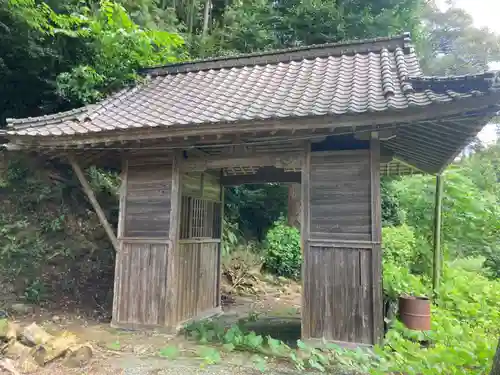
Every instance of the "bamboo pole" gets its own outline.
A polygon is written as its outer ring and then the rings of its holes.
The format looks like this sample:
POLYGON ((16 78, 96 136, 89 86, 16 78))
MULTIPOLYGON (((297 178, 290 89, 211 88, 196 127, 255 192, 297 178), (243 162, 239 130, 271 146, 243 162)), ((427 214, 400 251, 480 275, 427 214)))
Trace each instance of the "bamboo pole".
POLYGON ((442 203, 443 181, 441 175, 436 175, 436 181, 434 222, 433 261, 433 288, 434 294, 438 288, 440 284, 441 262, 441 219, 442 203))
POLYGON ((119 245, 116 236, 101 207, 97 200, 93 191, 91 187, 87 181, 83 172, 76 160, 73 156, 69 156, 69 160, 72 167, 83 189, 95 211, 109 238, 114 248, 118 253, 119 249, 119 245))

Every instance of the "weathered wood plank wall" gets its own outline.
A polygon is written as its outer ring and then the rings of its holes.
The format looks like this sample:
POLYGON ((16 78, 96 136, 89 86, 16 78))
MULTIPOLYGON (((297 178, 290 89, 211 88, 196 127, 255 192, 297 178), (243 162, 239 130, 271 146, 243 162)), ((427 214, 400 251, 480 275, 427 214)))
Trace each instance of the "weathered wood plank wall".
POLYGON ((371 230, 370 223, 371 219, 370 200, 370 162, 368 149, 357 151, 317 152, 311 153, 310 187, 311 191, 311 201, 310 206, 311 218, 310 239, 358 240, 369 241, 371 230))
POLYGON ((169 243, 153 243, 147 240, 123 240, 120 251, 117 255, 117 263, 115 276, 120 282, 116 283, 114 292, 117 297, 113 315, 113 322, 117 325, 127 325, 128 327, 163 326, 166 320, 166 280, 167 258, 169 243))
POLYGON ((211 242, 208 240, 181 240, 179 244, 179 251, 176 256, 178 265, 177 274, 179 281, 178 292, 178 300, 176 308, 176 316, 178 321, 181 322, 198 316, 219 306, 217 299, 218 280, 217 276, 218 270, 219 239, 211 242))
POLYGON ((130 237, 153 238, 161 237, 165 238, 169 236, 170 220, 171 191, 172 187, 172 169, 171 165, 145 165, 131 166, 131 164, 128 168, 124 215, 124 237, 130 237))
POLYGON ((169 285, 168 275, 169 258, 172 254, 172 243, 169 239, 172 185, 172 160, 165 158, 140 160, 125 160, 122 170, 122 184, 120 194, 120 210, 118 228, 118 238, 120 249, 116 255, 112 326, 135 328, 165 326, 169 324, 168 307, 171 302, 168 297, 169 285))
POLYGON ((371 345, 379 341, 382 327, 382 298, 380 286, 380 239, 377 234, 380 230, 379 210, 379 169, 378 150, 375 143, 373 150, 308 152, 302 175, 303 218, 306 222, 302 223, 304 264, 303 269, 303 284, 302 337, 307 340, 324 339, 340 343, 365 344, 371 345))
POLYGON ((191 319, 201 317, 215 311, 221 305, 219 300, 221 227, 222 201, 221 203, 222 191, 219 177, 205 172, 189 172, 181 174, 181 188, 182 200, 180 218, 180 239, 174 256, 177 279, 176 283, 177 303, 175 309, 175 320, 179 323, 191 319))

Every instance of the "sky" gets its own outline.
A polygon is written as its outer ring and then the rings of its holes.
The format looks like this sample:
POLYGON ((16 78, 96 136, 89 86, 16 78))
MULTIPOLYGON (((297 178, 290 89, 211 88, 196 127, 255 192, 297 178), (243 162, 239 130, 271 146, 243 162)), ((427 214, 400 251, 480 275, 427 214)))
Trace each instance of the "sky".
MULTIPOLYGON (((456 6, 461 8, 468 12, 473 18, 474 22, 477 27, 487 27, 491 30, 499 34, 500 34, 500 0, 454 0, 453 2, 456 6)), ((486 126, 478 135, 482 142, 487 143, 494 142, 496 138, 495 125, 491 124, 486 126)), ((500 70, 500 62, 492 63, 489 69, 500 70)), ((439 7, 446 7, 447 0, 436 0, 439 7)))

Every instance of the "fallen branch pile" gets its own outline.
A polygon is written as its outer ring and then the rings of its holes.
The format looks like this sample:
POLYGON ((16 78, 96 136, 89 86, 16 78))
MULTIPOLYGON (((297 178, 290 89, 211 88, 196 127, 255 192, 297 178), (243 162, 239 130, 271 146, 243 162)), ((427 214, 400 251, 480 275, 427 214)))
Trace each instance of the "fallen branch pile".
POLYGON ((56 360, 61 360, 63 365, 70 367, 80 367, 86 364, 92 356, 92 347, 88 344, 79 344, 76 336, 68 332, 64 332, 59 335, 51 335, 35 323, 30 324, 22 329, 16 324, 3 318, 0 322, 0 358, 11 360, 0 364, 5 369, 14 374, 18 373, 4 367, 6 363, 13 364, 18 371, 22 373, 27 373, 35 371, 41 366, 44 366, 56 360))

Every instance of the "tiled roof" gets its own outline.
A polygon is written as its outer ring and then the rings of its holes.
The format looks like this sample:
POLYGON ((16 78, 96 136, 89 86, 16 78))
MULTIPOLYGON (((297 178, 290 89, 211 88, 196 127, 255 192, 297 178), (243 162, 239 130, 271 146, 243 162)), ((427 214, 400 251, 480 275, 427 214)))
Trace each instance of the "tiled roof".
MULTIPOLYGON (((453 77, 424 77, 409 38, 406 33, 401 36, 304 47, 300 48, 179 63, 161 67, 143 69, 148 78, 145 83, 124 90, 95 105, 53 115, 21 119, 8 119, 8 129, 1 134, 13 141, 63 142, 61 138, 54 140, 49 137, 63 136, 65 144, 84 142, 96 138, 109 140, 133 136, 137 133, 124 134, 131 129, 145 130, 168 129, 193 134, 203 135, 203 129, 228 129, 232 124, 248 129, 254 122, 263 128, 272 120, 320 117, 327 123, 334 124, 336 116, 344 127, 350 125, 358 113, 371 116, 357 116, 360 124, 370 126, 372 114, 388 112, 382 124, 393 126, 387 122, 396 121, 396 135, 383 140, 385 146, 398 158, 424 171, 433 173, 441 171, 496 112, 500 102, 499 75, 493 72, 453 77), (423 121, 403 121, 403 115, 394 115, 390 113, 419 114, 423 121), (448 117, 433 104, 454 103, 448 117)), ((286 120, 279 126, 287 126, 286 120)))
POLYGON ((487 76, 462 77, 452 80, 423 79, 418 61, 406 35, 394 38, 385 38, 308 47, 275 52, 229 57, 176 64, 145 70, 151 78, 147 83, 124 90, 95 105, 53 115, 31 118, 8 120, 10 135, 33 136, 75 135, 133 128, 147 128, 190 125, 315 116, 352 114, 404 109, 413 106, 424 107, 433 103, 446 102, 481 94, 489 89, 487 76), (449 88, 440 91, 433 88, 452 84, 449 88))

